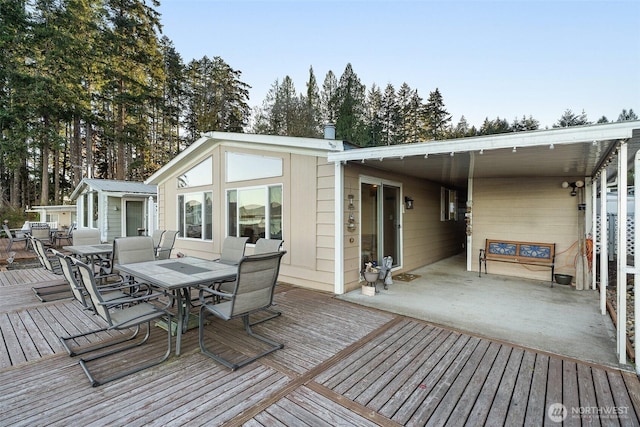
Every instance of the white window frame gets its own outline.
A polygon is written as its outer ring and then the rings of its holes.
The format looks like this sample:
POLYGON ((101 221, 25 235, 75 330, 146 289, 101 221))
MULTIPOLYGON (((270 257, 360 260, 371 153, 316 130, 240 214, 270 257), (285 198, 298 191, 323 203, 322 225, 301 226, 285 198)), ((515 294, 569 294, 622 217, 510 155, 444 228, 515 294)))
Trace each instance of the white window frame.
MULTIPOLYGON (((225 192, 225 210, 226 214, 225 229, 225 236, 229 236, 229 222, 232 216, 229 207, 230 200, 229 199, 230 192, 236 192, 236 201, 239 192, 260 189, 264 190, 264 196, 265 216, 264 220, 265 224, 265 238, 271 238, 271 218, 270 201, 269 197, 271 188, 280 187, 282 199, 284 199, 284 187, 282 183, 276 183, 274 184, 268 184, 257 186, 231 188, 227 188, 225 192)), ((236 237, 242 235, 240 222, 239 219, 239 205, 236 203, 236 210, 233 214, 236 219, 236 229, 235 231, 236 237)), ((283 200, 281 200, 280 237, 282 240, 283 224, 283 200)))
POLYGON ((212 202, 211 212, 208 212, 211 216, 211 224, 213 228, 213 192, 212 190, 204 190, 206 191, 186 192, 177 194, 176 201, 178 232, 179 233, 177 237, 181 239, 199 241, 213 241, 213 230, 212 228, 211 237, 207 238, 205 230, 206 218, 207 213, 206 206, 206 198, 208 194, 212 202), (196 197, 194 196, 200 196, 202 205, 203 207, 200 220, 201 220, 201 237, 188 237, 186 234, 186 212, 184 212, 184 204, 181 210, 180 198, 196 197))

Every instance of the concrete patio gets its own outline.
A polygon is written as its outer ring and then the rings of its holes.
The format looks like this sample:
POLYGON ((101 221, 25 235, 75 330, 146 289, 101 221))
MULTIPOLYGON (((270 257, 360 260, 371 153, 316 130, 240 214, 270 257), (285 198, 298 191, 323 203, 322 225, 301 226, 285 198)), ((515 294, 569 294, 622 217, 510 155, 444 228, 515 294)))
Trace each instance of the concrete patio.
POLYGON ((552 289, 547 282, 488 274, 478 278, 478 272, 466 272, 464 255, 458 255, 410 272, 421 276, 409 282, 395 280, 386 291, 379 280, 377 288, 379 292, 373 297, 362 295, 359 289, 337 297, 347 301, 424 320, 464 332, 586 362, 632 370, 631 366, 620 366, 616 352, 615 327, 609 316, 600 314, 599 307, 599 293, 595 291, 576 291, 574 287, 555 284, 552 289))

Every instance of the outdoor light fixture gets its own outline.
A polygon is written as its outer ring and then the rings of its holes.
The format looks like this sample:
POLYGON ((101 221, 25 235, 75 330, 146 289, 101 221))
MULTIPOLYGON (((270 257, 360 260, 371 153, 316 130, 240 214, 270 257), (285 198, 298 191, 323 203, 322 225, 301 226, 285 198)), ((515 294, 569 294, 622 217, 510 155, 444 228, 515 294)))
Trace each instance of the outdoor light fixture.
POLYGON ((571 193, 569 194, 572 196, 576 196, 577 194, 577 188, 581 188, 584 187, 584 182, 579 180, 580 181, 572 182, 570 183, 566 181, 562 183, 562 188, 567 188, 571 187, 572 189, 571 193))
POLYGON ((413 209, 414 203, 413 205, 414 199, 408 196, 407 196, 404 198, 405 202, 405 208, 408 210, 413 209))
POLYGON ((354 208, 354 196, 353 194, 349 194, 348 197, 348 208, 349 210, 353 210, 354 208))
POLYGON ((355 231, 356 227, 354 214, 353 213, 349 213, 348 222, 347 226, 348 230, 352 232, 355 231))

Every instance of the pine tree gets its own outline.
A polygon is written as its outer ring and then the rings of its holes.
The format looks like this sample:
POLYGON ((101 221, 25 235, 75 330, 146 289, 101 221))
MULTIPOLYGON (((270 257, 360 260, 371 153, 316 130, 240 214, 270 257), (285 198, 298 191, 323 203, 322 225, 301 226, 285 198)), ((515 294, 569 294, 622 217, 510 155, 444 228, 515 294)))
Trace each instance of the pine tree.
POLYGON ((396 97, 395 90, 392 84, 388 83, 383 94, 380 114, 382 125, 382 145, 393 145, 398 143, 398 129, 400 125, 400 112, 396 97))
POLYGON ((568 108, 563 114, 559 120, 553 125, 554 128, 558 128, 574 126, 585 125, 591 123, 587 120, 587 116, 584 111, 579 115, 575 114, 568 108))
POLYGON ((448 124, 451 120, 451 117, 445 108, 442 95, 440 93, 437 87, 435 91, 431 92, 428 99, 425 109, 425 119, 427 127, 427 136, 432 139, 442 139, 446 136, 448 124))
POLYGON ((366 145, 366 131, 364 127, 364 111, 365 87, 353 70, 351 64, 347 64, 345 70, 341 76, 338 84, 336 105, 338 114, 336 121, 336 136, 340 139, 346 140, 358 145, 366 145))
POLYGON ((382 93, 380 89, 377 85, 373 84, 367 94, 367 97, 365 105, 366 111, 366 118, 367 134, 370 138, 367 145, 370 146, 374 146, 381 145, 382 133, 382 119, 381 115, 382 103, 382 93))

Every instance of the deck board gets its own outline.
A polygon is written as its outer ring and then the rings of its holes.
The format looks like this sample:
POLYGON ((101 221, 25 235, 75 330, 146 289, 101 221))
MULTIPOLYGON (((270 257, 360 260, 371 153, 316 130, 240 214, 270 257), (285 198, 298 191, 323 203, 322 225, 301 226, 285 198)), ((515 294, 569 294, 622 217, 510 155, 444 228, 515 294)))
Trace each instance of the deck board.
MULTIPOLYGON (((91 388, 77 361, 66 354, 57 336, 94 330, 103 323, 71 299, 41 303, 31 291, 28 280, 42 280, 42 272, 36 269, 24 273, 0 272, 0 298, 9 293, 16 304, 0 305, 0 425, 32 426, 39 425, 65 426, 79 419, 86 426, 119 425, 142 426, 187 425, 267 426, 310 425, 398 426, 403 425, 555 425, 546 414, 550 404, 563 403, 569 412, 564 425, 638 425, 640 386, 636 373, 596 366, 453 331, 415 319, 358 306, 333 298, 330 294, 286 286, 279 288, 274 300, 284 315, 256 326, 254 330, 284 343, 285 347, 237 371, 228 370, 200 353, 195 329, 183 335, 183 352, 160 365, 96 388, 91 388), (587 419, 574 411, 587 407, 618 408, 624 412, 611 419, 587 419)), ((260 347, 245 335, 240 322, 212 319, 204 334, 216 349, 240 357, 260 347)), ((96 372, 104 374, 162 352, 166 345, 166 331, 153 327, 150 343, 126 353, 126 358, 107 359, 96 363, 96 372)), ((80 346, 120 336, 121 332, 101 332, 77 341, 80 346)))

